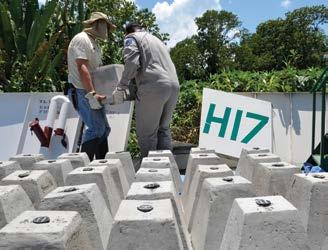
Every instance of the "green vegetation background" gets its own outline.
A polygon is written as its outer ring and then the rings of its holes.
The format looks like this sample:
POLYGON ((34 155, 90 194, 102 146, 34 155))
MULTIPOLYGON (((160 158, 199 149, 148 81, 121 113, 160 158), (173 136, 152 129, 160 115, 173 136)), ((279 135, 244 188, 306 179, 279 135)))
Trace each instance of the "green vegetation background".
MULTIPOLYGON (((231 92, 286 92, 309 91, 322 72, 325 65, 323 55, 328 52, 328 38, 321 28, 328 23, 328 8, 322 5, 302 8, 286 13, 285 17, 260 23, 254 33, 247 31, 234 13, 224 11, 209 10, 195 20, 198 29, 197 34, 178 43, 170 52, 176 66, 181 86, 181 91, 172 125, 173 136, 175 140, 197 144, 199 128, 202 93, 204 87, 231 92)), ((118 28, 102 46, 104 56, 103 60, 104 64, 123 63, 122 54, 124 35, 124 24, 128 21, 137 21, 165 42, 168 41, 169 35, 161 33, 154 14, 147 9, 138 9, 133 2, 126 0, 50 0, 40 7, 37 0, 0 0, 0 92, 31 92, 62 91, 67 80, 67 70, 66 53, 69 42, 75 34, 82 30, 82 21, 89 17, 91 11, 102 11, 109 15, 118 28)), ((130 137, 129 150, 134 156, 138 154, 137 140, 133 123, 130 137)))

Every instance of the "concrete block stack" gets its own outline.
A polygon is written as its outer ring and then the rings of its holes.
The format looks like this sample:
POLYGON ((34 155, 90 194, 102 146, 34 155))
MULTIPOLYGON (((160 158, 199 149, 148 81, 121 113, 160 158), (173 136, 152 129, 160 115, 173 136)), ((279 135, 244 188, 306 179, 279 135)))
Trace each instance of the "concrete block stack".
POLYGON ((171 171, 169 168, 141 168, 137 171, 134 182, 141 182, 160 181, 173 181, 173 179, 171 171))
POLYGON ((87 167, 90 162, 90 161, 87 154, 85 153, 64 153, 57 158, 60 159, 66 159, 70 161, 74 169, 80 167, 87 167))
POLYGON ((18 162, 22 169, 25 170, 29 170, 33 169, 33 164, 39 161, 45 160, 45 158, 43 155, 39 154, 20 154, 9 158, 9 161, 14 161, 18 162))
POLYGON ((134 180, 135 176, 135 170, 130 153, 128 152, 111 152, 107 153, 105 158, 108 159, 117 159, 121 161, 123 168, 124 171, 126 175, 129 185, 131 185, 134 180))
POLYGON ((0 161, 0 180, 12 173, 18 170, 22 170, 18 162, 14 161, 0 161))

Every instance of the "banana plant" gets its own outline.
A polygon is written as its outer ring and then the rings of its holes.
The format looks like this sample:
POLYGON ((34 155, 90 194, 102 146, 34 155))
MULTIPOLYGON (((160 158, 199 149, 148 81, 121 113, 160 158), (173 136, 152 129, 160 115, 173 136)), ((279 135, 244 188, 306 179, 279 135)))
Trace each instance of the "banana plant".
POLYGON ((44 79, 48 78, 53 74, 56 67, 60 62, 59 58, 64 56, 61 49, 54 50, 57 41, 63 32, 63 28, 49 34, 49 25, 53 18, 57 15, 60 8, 58 8, 58 0, 54 0, 46 1, 45 5, 39 6, 38 0, 8 0, 0 2, 0 39, 1 61, 5 61, 5 76, 2 76, 0 79, 6 78, 9 82, 9 86, 5 86, 4 90, 13 90, 10 86, 10 80, 14 69, 13 65, 18 61, 22 63, 26 66, 23 73, 21 72, 23 81, 20 89, 13 89, 20 91, 30 91, 37 88, 37 84, 40 84, 44 79))

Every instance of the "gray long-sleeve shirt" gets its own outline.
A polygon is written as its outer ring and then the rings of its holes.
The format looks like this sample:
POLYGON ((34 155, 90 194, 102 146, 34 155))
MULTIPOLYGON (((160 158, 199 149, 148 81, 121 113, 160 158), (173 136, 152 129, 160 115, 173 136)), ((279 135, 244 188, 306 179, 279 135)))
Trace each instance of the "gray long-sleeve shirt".
POLYGON ((157 82, 160 83, 171 82, 178 83, 178 79, 175 67, 172 61, 168 50, 164 43, 161 40, 147 32, 143 31, 138 31, 126 36, 124 44, 124 58, 125 66, 122 78, 119 86, 123 88, 127 86, 129 81, 135 78, 137 83, 137 85, 157 82))

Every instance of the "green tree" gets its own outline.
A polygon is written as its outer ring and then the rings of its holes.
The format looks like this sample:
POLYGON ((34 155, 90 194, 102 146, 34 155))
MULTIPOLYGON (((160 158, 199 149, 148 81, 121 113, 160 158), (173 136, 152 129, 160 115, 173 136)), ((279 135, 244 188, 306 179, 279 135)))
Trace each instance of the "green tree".
POLYGON ((201 53, 205 58, 207 72, 212 74, 216 73, 230 65, 233 57, 232 53, 231 45, 239 35, 239 30, 241 23, 236 15, 230 12, 224 11, 208 10, 200 17, 195 20, 198 27, 197 39, 198 47, 201 53))

